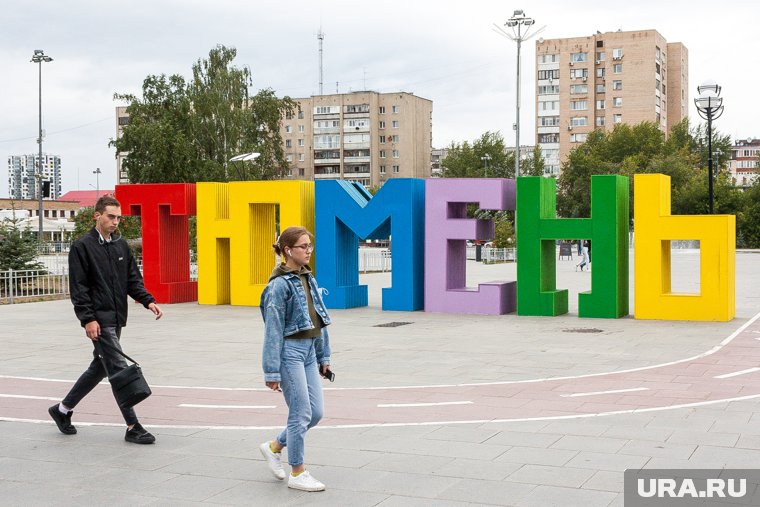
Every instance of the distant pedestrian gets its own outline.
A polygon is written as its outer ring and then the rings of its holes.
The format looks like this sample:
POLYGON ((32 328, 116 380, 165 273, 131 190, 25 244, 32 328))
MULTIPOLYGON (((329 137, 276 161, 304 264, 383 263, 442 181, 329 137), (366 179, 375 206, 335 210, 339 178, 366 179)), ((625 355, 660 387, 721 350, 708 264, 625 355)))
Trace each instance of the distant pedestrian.
POLYGON ((590 270, 590 262, 588 245, 588 241, 583 241, 583 244, 581 254, 582 258, 580 263, 576 265, 576 272, 579 268, 581 272, 584 271, 584 267, 588 266, 590 270))
POLYGON ((577 243, 577 252, 578 256, 582 256, 582 245, 583 241, 582 240, 578 240, 577 243))
MULTIPOLYGON (((122 216, 120 203, 112 196, 102 196, 97 201, 94 214, 95 226, 84 236, 73 243, 69 253, 69 271, 71 300, 77 317, 93 345, 93 360, 63 400, 49 408, 48 412, 62 433, 69 435, 76 434, 78 430, 70 423, 73 411, 80 401, 107 376, 103 363, 107 363, 109 373, 113 374, 127 367, 126 360, 113 349, 121 350, 120 339, 121 330, 127 323, 128 305, 127 295, 139 302, 159 319, 164 315, 152 295, 144 288, 143 279, 131 250, 121 236, 115 234, 122 216)), ((133 408, 120 409, 127 425, 125 441, 139 444, 153 444, 156 438, 140 424, 133 408)))
POLYGON ((304 465, 304 444, 306 432, 320 421, 323 415, 323 397, 320 376, 331 378, 329 337, 326 326, 331 323, 315 279, 308 264, 314 250, 312 234, 303 227, 288 227, 282 233, 273 247, 281 262, 274 270, 262 295, 260 306, 265 326, 262 362, 266 386, 275 391, 282 391, 289 409, 287 426, 274 440, 262 443, 259 448, 274 476, 281 481, 286 475, 281 462, 281 450, 287 446, 291 473, 288 480, 288 487, 305 491, 322 491, 326 486, 309 474, 304 465))

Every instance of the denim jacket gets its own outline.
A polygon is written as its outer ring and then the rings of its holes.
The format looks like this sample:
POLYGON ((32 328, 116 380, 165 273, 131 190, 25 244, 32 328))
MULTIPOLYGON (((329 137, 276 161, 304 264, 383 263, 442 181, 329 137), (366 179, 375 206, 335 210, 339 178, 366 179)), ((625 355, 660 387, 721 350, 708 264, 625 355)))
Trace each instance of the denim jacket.
MULTIPOLYGON (((307 299, 299 275, 294 272, 272 278, 262 293, 260 307, 265 327, 262 363, 266 382, 281 382, 280 374, 281 354, 285 337, 314 327, 309 315, 307 299)), ((321 336, 315 339, 315 347, 318 364, 330 364, 330 348, 327 327, 331 322, 321 296, 321 292, 314 277, 310 273, 308 277, 311 294, 315 309, 325 325, 321 330, 321 336)))

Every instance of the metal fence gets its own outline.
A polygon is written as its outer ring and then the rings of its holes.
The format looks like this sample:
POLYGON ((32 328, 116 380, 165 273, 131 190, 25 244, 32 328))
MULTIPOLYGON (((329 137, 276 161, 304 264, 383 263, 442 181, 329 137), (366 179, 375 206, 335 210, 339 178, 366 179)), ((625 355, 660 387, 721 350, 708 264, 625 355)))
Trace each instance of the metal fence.
POLYGON ((516 248, 484 248, 482 252, 482 262, 486 264, 508 262, 514 262, 516 259, 516 248))
POLYGON ((389 249, 381 248, 359 248, 359 271, 363 273, 372 272, 382 272, 391 271, 392 263, 391 252, 389 249))
POLYGON ((0 272, 0 303, 12 303, 39 298, 45 298, 55 296, 65 296, 69 294, 68 274, 52 274, 42 270, 8 270, 0 272))

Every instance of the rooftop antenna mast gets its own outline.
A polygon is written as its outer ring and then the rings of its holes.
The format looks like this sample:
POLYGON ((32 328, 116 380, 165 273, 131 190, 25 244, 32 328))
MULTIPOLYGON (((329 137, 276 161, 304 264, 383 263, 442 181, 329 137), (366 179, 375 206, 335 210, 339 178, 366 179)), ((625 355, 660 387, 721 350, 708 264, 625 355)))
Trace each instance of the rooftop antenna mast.
POLYGON ((323 42, 325 35, 322 31, 321 26, 317 35, 319 43, 319 95, 323 95, 323 42))

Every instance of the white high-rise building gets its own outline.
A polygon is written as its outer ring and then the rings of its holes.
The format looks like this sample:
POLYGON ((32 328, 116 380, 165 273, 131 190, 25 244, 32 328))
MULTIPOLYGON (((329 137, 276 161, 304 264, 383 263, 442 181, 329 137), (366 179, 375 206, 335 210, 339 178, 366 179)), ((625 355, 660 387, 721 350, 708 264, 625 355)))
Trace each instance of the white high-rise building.
MULTIPOLYGON (((13 199, 38 199, 38 184, 36 176, 36 170, 39 154, 31 154, 29 155, 13 155, 8 158, 9 186, 9 197, 13 199)), ((50 195, 43 198, 55 200, 61 196, 61 156, 42 153, 42 180, 50 182, 50 195)))

